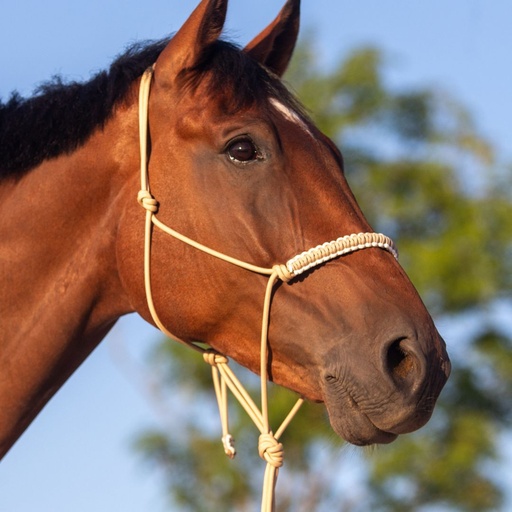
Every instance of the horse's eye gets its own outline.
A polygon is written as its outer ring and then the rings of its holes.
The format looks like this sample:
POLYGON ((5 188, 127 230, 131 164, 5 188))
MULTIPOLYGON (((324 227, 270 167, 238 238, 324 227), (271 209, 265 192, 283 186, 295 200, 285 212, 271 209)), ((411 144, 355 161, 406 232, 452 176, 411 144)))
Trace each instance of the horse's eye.
POLYGON ((238 163, 247 163, 256 160, 258 157, 258 151, 254 143, 250 139, 247 138, 243 139, 239 139, 231 143, 227 148, 227 153, 229 157, 233 162, 238 163))

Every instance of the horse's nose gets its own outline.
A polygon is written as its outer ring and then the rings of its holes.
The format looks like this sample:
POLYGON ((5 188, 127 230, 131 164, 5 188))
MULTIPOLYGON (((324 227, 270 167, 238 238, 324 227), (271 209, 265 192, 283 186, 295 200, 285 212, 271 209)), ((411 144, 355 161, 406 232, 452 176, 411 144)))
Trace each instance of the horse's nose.
POLYGON ((394 434, 404 434, 415 430, 425 424, 431 416, 435 402, 450 373, 450 361, 444 349, 444 342, 436 330, 419 336, 414 335, 401 337, 397 337, 382 348, 381 357, 384 371, 392 387, 391 395, 393 398, 379 418, 375 418, 375 423, 382 429, 394 434))
POLYGON ((384 370, 391 379, 399 392, 405 400, 409 399, 413 400, 416 395, 421 392, 425 384, 427 369, 427 363, 426 358, 417 340, 410 337, 402 337, 393 340, 388 344, 383 347, 382 360, 384 370))

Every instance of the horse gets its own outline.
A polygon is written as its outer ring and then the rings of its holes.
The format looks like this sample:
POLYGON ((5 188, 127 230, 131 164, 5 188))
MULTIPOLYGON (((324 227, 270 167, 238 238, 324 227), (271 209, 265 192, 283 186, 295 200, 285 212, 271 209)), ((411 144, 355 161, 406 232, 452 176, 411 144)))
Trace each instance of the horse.
POLYGON ((416 290, 397 261, 392 241, 374 232, 361 211, 344 176, 342 155, 334 143, 316 127, 281 79, 291 59, 299 31, 300 0, 288 0, 275 20, 243 48, 221 39, 228 0, 203 0, 172 38, 132 48, 86 83, 49 83, 30 99, 14 96, 0 107, 0 312, 0 457, 4 455, 57 391, 101 341, 121 316, 134 312, 188 345, 203 344, 306 399, 325 404, 333 430, 348 442, 359 446, 390 442, 425 425, 451 370, 445 345, 416 290), (147 119, 140 121, 139 89, 145 76, 147 85, 147 119), (268 295, 268 323, 262 328, 261 300, 268 295), (152 185, 141 188, 140 163, 152 185), (147 132, 147 142, 140 146, 140 124, 147 132), (258 269, 270 269, 272 284, 258 269), (156 229, 155 218, 170 230, 156 229), (261 330, 265 331, 265 348, 260 341, 261 330), (151 239, 148 264, 147 232, 151 239))

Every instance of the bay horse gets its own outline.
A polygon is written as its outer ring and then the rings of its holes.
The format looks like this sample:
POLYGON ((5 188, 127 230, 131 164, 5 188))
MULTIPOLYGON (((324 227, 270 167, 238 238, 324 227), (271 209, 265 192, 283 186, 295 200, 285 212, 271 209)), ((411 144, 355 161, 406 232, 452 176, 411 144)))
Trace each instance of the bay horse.
POLYGON ((203 0, 172 39, 132 49, 85 84, 49 83, 40 93, 26 100, 15 96, 0 107, 0 314, 0 456, 4 455, 50 399, 105 336, 120 316, 136 311, 149 322, 157 324, 149 306, 144 274, 146 213, 154 207, 160 221, 188 239, 244 262, 289 273, 271 289, 267 337, 268 360, 260 366, 261 301, 269 278, 210 255, 156 228, 151 234, 151 294, 161 322, 171 334, 187 343, 201 342, 306 399, 325 403, 334 432, 355 446, 389 442, 426 424, 451 370, 445 346, 417 292, 394 257, 391 242, 373 232, 345 181, 341 152, 318 130, 280 80, 293 54, 299 27, 299 0, 288 0, 276 19, 243 49, 221 39, 228 0, 203 0), (148 103, 148 141, 144 152, 152 195, 136 198, 140 189, 139 88, 146 69, 154 69, 148 103), (350 254, 330 251, 340 239, 362 232, 372 242, 351 248, 350 254), (313 265, 303 265, 297 274, 282 263, 327 246, 329 257, 313 256, 313 265))

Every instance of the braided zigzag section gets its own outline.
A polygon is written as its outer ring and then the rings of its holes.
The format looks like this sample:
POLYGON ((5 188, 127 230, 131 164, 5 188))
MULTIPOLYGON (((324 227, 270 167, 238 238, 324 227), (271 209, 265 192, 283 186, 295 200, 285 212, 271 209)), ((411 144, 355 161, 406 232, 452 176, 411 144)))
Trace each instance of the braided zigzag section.
POLYGON ((377 247, 389 251, 398 260, 398 252, 392 240, 388 237, 379 233, 359 233, 343 236, 334 241, 328 242, 308 250, 292 258, 286 263, 286 267, 293 276, 297 276, 310 269, 337 257, 366 248, 377 247))

